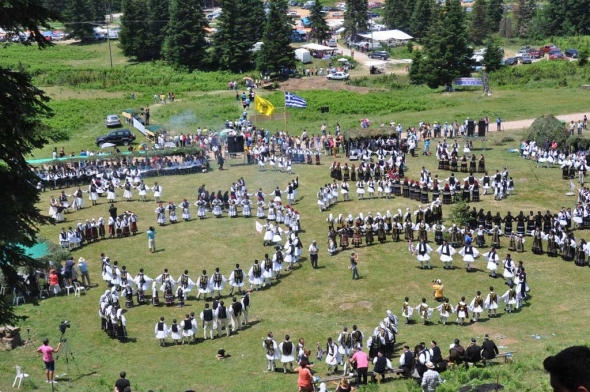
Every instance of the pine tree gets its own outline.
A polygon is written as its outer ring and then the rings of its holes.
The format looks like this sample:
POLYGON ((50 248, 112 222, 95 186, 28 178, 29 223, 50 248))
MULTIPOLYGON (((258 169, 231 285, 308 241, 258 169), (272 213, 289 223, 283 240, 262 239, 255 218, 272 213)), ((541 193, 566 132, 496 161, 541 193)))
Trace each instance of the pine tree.
POLYGON ((486 51, 483 57, 482 63, 485 67, 486 71, 489 73, 493 72, 501 68, 502 58, 503 60, 503 54, 497 42, 491 38, 486 39, 486 51))
POLYGON ((534 14, 534 4, 533 0, 519 0, 517 8, 515 15, 517 25, 516 30, 517 33, 520 38, 529 38, 529 30, 534 14))
POLYGON ((239 0, 222 0, 222 7, 223 11, 218 20, 218 32, 215 37, 214 42, 215 57, 218 62, 221 69, 230 70, 234 72, 239 72, 253 67, 253 61, 255 54, 252 50, 253 45, 257 42, 258 38, 252 32, 248 33, 247 29, 254 25, 247 16, 248 12, 244 9, 243 2, 239 0))
POLYGON ((243 0, 241 3, 243 15, 247 15, 247 19, 244 28, 245 34, 255 43, 261 41, 263 36, 266 23, 266 13, 264 9, 264 3, 260 0, 243 0))
POLYGON ((543 10, 546 16, 546 20, 545 33, 547 36, 552 35, 561 36, 565 34, 564 28, 564 24, 568 16, 568 0, 549 0, 543 10))
POLYGON ((125 56, 135 58, 139 61, 151 60, 148 54, 148 47, 146 43, 149 33, 148 12, 146 0, 123 0, 122 6, 123 8, 123 14, 121 17, 121 29, 119 36, 120 45, 125 56))
POLYGON ((270 11, 268 15, 262 42, 263 42, 262 48, 258 53, 257 62, 258 68, 263 72, 280 72, 281 68, 285 68, 289 69, 293 67, 296 61, 293 48, 291 47, 292 21, 287 15, 288 6, 286 0, 270 0, 270 11))
POLYGON ((347 32, 351 37, 355 42, 360 32, 365 32, 369 29, 368 16, 367 14, 368 10, 368 2, 365 0, 346 0, 346 10, 344 14, 344 26, 347 32))
POLYGON ((169 11, 169 0, 148 0, 148 19, 146 36, 142 39, 138 37, 140 41, 143 41, 143 45, 142 58, 137 60, 144 61, 142 60, 150 61, 162 59, 162 50, 167 34, 167 27, 170 18, 169 11))
POLYGON ((65 26, 66 31, 70 34, 71 38, 81 39, 83 40, 88 39, 93 36, 94 20, 94 11, 90 4, 90 0, 69 0, 63 14, 64 20, 66 21, 65 26))
POLYGON ((50 9, 58 13, 63 14, 67 7, 68 3, 66 0, 43 0, 42 3, 43 7, 50 9))
POLYGON ((499 28, 499 35, 505 38, 509 39, 514 37, 514 31, 512 19, 509 16, 507 11, 505 11, 502 17, 499 28))
POLYGON ((459 0, 447 0, 444 8, 437 19, 432 25, 424 45, 424 54, 420 66, 420 72, 426 84, 431 88, 436 88, 440 86, 446 86, 450 88, 454 79, 458 77, 469 76, 471 72, 473 50, 468 46, 468 36, 465 24, 465 12, 459 0), (454 28, 446 28, 451 25, 454 28))
POLYGON ((470 34, 473 41, 476 45, 481 45, 489 33, 489 29, 487 11, 485 2, 482 0, 477 0, 473 8, 473 17, 472 15, 470 34))
POLYGON ((318 0, 316 0, 314 5, 311 10, 309 17, 311 24, 310 38, 320 44, 327 40, 331 37, 330 29, 326 21, 322 12, 322 3, 318 0))
POLYGON ((432 22, 436 19, 438 6, 434 0, 417 0, 410 19, 410 34, 415 38, 419 40, 427 35, 427 32, 432 22))
POLYGON ((410 32, 410 19, 413 9, 413 1, 403 0, 385 0, 384 17, 384 22, 387 27, 391 29, 398 29, 406 32, 410 32))
POLYGON ((206 51, 207 43, 205 39, 205 32, 204 28, 208 26, 207 20, 203 11, 201 0, 170 0, 170 21, 168 25, 168 31, 163 50, 165 59, 172 65, 177 68, 184 68, 191 70, 202 68, 207 64, 206 55, 206 51))
POLYGON ((412 84, 423 84, 424 82, 423 76, 421 71, 422 57, 422 50, 415 50, 413 58, 409 70, 409 79, 412 84))
POLYGON ((504 0, 488 0, 487 5, 486 14, 487 12, 488 26, 488 32, 498 32, 500 24, 504 10, 504 0))
POLYGON ((574 34, 579 35, 588 35, 590 32, 590 17, 589 13, 590 7, 590 0, 573 0, 568 2, 568 6, 566 14, 567 15, 567 19, 572 26, 574 34))

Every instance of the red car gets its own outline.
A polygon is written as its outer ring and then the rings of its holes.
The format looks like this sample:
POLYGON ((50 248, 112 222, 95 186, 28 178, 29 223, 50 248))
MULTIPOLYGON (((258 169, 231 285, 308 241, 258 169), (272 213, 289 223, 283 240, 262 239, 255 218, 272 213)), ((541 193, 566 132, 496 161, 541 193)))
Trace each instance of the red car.
POLYGON ((548 53, 553 50, 555 50, 560 51, 560 50, 557 46, 553 45, 549 44, 551 45, 546 45, 540 48, 540 52, 541 51, 545 53, 548 53))
POLYGON ((551 51, 549 54, 549 60, 565 60, 566 58, 564 54, 560 51, 559 50, 555 51, 551 51))

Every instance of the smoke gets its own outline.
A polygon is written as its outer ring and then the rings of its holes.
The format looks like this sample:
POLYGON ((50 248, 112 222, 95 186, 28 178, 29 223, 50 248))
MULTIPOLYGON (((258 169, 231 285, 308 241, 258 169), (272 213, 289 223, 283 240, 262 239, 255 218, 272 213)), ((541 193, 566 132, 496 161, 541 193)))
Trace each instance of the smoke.
POLYGON ((173 116, 169 118, 169 123, 172 129, 188 129, 195 128, 198 122, 198 119, 194 112, 190 110, 186 110, 182 112, 173 116))

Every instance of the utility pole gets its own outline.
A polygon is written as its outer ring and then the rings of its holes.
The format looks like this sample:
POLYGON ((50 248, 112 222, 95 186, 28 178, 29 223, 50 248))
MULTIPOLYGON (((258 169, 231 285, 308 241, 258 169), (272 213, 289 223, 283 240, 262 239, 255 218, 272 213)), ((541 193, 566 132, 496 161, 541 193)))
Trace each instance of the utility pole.
POLYGON ((113 67, 112 55, 110 39, 109 26, 110 21, 112 14, 112 12, 107 12, 107 4, 109 5, 108 11, 112 11, 111 7, 110 6, 111 5, 106 2, 103 4, 105 5, 106 23, 107 35, 107 39, 109 51, 110 64, 111 70, 113 67))

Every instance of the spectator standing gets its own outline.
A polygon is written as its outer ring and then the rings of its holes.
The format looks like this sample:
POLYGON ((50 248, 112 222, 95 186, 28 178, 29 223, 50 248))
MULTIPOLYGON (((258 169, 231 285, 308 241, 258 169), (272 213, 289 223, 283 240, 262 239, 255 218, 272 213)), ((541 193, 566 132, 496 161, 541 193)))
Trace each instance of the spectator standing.
POLYGON ((501 131, 501 128, 502 120, 499 116, 496 121, 497 125, 497 131, 501 131))
POLYGON ((86 287, 90 287, 91 285, 89 274, 88 266, 86 260, 82 257, 80 257, 78 261, 78 267, 80 271, 81 279, 81 283, 86 287))
POLYGON ((120 374, 120 378, 115 382, 114 387, 114 391, 117 392, 126 392, 126 388, 130 391, 131 386, 130 382, 126 378, 126 372, 121 370, 120 374))
POLYGON ((318 269, 318 251, 317 242, 314 240, 310 246, 309 249, 311 264, 314 269, 318 269))
POLYGON ((427 371, 423 374, 422 379, 421 386, 423 392, 435 392, 437 388, 443 381, 438 372, 434 369, 434 365, 431 361, 426 364, 427 371))
POLYGON ((358 262, 358 254, 354 253, 356 252, 351 252, 350 261, 351 264, 349 268, 352 270, 352 279, 360 279, 357 268, 358 262))
POLYGON ((45 382, 53 384, 57 383, 54 379, 55 361, 54 363, 53 353, 57 353, 60 349, 61 345, 61 341, 56 348, 49 346, 49 339, 45 338, 43 341, 43 345, 38 348, 37 351, 42 354, 44 363, 45 365, 47 381, 45 382))
POLYGON ((156 231, 154 227, 152 226, 151 225, 146 233, 148 237, 148 247, 151 253, 154 253, 156 249, 156 245, 155 240, 156 231))
POLYGON ((369 358, 367 354, 362 350, 360 346, 357 346, 355 354, 349 360, 351 363, 356 362, 357 370, 356 383, 357 389, 361 383, 361 378, 363 384, 367 384, 367 374, 368 370, 369 358))

